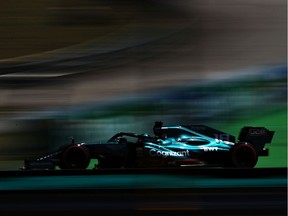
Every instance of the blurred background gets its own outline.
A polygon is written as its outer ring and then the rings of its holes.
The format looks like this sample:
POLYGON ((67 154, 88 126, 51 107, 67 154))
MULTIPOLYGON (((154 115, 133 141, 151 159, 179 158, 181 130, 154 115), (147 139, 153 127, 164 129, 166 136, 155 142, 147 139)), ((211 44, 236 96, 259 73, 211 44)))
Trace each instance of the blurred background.
POLYGON ((206 124, 237 136, 242 126, 262 126, 275 131, 274 139, 270 145, 270 157, 260 157, 257 167, 287 167, 287 4, 285 0, 140 0, 136 1, 128 0, 41 0, 12 0, 8 1, 0 0, 0 169, 18 169, 26 158, 36 157, 56 149, 61 145, 68 143, 73 135, 75 141, 84 142, 106 140, 116 133, 120 131, 152 134, 152 128, 155 121, 160 120, 167 124, 206 124))

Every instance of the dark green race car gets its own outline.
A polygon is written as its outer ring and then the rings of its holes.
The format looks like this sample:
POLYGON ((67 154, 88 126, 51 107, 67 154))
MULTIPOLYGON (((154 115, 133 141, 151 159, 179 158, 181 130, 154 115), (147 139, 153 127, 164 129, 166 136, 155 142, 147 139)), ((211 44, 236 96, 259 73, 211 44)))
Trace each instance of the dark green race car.
POLYGON ((35 159, 28 159, 24 161, 24 165, 21 169, 25 170, 40 169, 55 169, 56 166, 62 169, 87 169, 92 159, 98 159, 94 169, 109 168, 139 168, 162 167, 204 166, 217 167, 253 168, 257 163, 259 156, 269 156, 269 150, 264 146, 272 141, 274 132, 262 127, 243 127, 241 130, 237 139, 232 135, 204 125, 187 125, 163 126, 163 122, 155 122, 153 129, 154 135, 121 132, 114 135, 105 142, 81 143, 71 143, 60 147, 57 151, 35 159))

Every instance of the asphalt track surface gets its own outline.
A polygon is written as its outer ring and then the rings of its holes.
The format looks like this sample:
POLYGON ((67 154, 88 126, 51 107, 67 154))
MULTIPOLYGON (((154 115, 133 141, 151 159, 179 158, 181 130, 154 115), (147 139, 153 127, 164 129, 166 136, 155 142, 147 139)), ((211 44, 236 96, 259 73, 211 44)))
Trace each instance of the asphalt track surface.
POLYGON ((21 215, 62 214, 78 215, 82 213, 87 214, 91 213, 99 215, 108 214, 149 215, 248 215, 287 215, 287 168, 230 169, 218 168, 179 168, 177 169, 143 169, 89 170, 11 171, 1 171, 0 209, 2 214, 21 213, 21 215))

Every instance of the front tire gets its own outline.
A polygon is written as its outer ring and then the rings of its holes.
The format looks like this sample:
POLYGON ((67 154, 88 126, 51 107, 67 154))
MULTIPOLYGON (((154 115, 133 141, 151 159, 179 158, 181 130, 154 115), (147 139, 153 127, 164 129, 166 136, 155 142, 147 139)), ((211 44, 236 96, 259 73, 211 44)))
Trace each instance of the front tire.
POLYGON ((85 146, 71 145, 64 150, 61 156, 59 167, 62 169, 86 169, 88 166, 90 162, 90 155, 88 150, 85 146))
POLYGON ((244 168, 254 168, 257 163, 258 159, 258 155, 256 150, 255 150, 253 146, 248 143, 240 143, 242 144, 238 144, 232 149, 231 153, 232 161, 232 165, 233 167, 244 168))

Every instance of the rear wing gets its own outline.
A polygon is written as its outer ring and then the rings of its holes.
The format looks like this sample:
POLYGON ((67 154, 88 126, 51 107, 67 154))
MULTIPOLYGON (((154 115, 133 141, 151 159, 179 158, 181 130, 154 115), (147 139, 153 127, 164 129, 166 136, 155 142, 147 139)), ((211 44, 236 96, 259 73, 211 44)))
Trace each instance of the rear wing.
POLYGON ((247 126, 242 128, 239 134, 238 139, 241 142, 246 142, 250 143, 254 146, 260 149, 262 149, 266 143, 271 143, 274 135, 275 131, 271 131, 267 129, 264 127, 255 127, 247 126))

